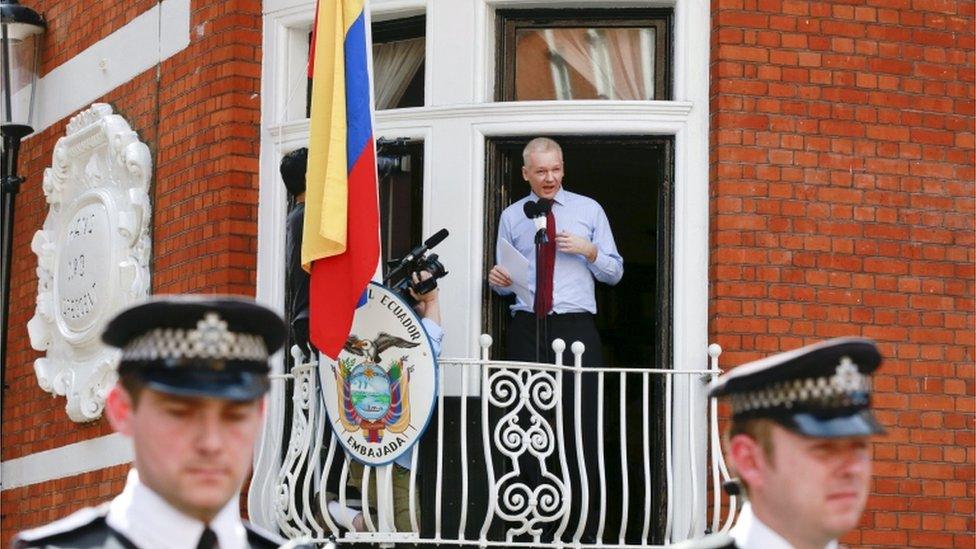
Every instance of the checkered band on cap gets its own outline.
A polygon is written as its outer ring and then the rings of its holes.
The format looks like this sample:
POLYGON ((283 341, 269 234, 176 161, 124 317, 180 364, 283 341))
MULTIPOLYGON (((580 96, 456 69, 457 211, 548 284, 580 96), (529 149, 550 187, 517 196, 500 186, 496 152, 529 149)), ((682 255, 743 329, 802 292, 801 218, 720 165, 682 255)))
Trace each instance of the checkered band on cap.
POLYGON ((847 408, 854 406, 867 406, 870 387, 870 378, 860 372, 857 366, 850 358, 844 356, 831 377, 805 378, 784 381, 759 390, 731 395, 731 402, 734 415, 773 409, 791 409, 795 407, 816 408, 825 410, 847 408))
POLYGON ((133 339, 123 348, 122 361, 149 361, 171 359, 201 359, 265 361, 269 358, 264 340, 260 335, 249 333, 239 333, 228 330, 227 324, 216 312, 209 312, 198 322, 195 329, 167 328, 155 328, 133 339))

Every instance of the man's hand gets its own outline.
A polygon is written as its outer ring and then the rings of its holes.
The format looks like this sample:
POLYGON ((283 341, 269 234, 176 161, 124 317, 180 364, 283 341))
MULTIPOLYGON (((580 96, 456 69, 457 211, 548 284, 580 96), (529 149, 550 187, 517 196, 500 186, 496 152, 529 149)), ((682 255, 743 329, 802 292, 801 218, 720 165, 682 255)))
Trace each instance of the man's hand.
POLYGON ((417 305, 425 304, 438 299, 438 289, 437 287, 423 294, 419 294, 413 290, 413 286, 419 285, 423 281, 429 280, 432 275, 427 271, 422 271, 419 273, 412 273, 411 277, 413 284, 408 287, 411 297, 419 304, 417 305))
POLYGON ((597 258, 597 247, 587 239, 564 231, 562 231, 555 237, 557 248, 560 252, 582 255, 592 264, 597 258))
POLYGON ((495 265, 490 271, 488 275, 488 280, 491 285, 498 287, 507 287, 513 284, 509 274, 505 268, 499 265, 495 265))
MULTIPOLYGON (((414 291, 412 287, 409 287, 410 296, 417 302, 414 306, 415 311, 423 318, 429 318, 440 325, 439 298, 439 288, 435 288, 423 294, 419 294, 414 291)), ((431 278, 431 273, 427 271, 421 271, 419 274, 415 273, 411 275, 414 286, 423 281, 431 278)))

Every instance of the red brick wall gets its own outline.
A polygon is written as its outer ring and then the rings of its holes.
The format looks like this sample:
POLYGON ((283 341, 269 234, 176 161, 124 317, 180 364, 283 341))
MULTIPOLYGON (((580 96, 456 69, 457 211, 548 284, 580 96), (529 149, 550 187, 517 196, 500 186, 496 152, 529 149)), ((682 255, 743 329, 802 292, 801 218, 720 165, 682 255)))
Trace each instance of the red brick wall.
POLYGON ((974 3, 943 0, 885 0, 814 2, 782 0, 713 0, 711 88, 711 283, 710 336, 727 350, 722 359, 725 367, 832 336, 861 335, 877 339, 886 360, 876 379, 878 415, 890 433, 874 445, 875 481, 861 527, 843 540, 854 546, 973 547, 974 541, 974 282, 974 3))
MULTIPOLYGON (((116 112, 126 118, 152 152, 155 175, 150 193, 153 203, 152 293, 209 292, 255 295, 260 89, 261 4, 258 0, 191 1, 190 46, 159 65, 146 71, 98 100, 112 104, 116 112)), ((30 241, 48 214, 41 186, 43 168, 50 165, 54 144, 64 134, 67 118, 23 142, 20 169, 29 179, 17 196, 8 345, 4 346, 8 361, 3 406, 2 460, 7 460, 111 433, 105 420, 76 425, 65 416, 63 396, 55 398, 38 388, 32 362, 41 354, 30 348, 25 325, 33 314, 37 288, 35 256, 30 252, 30 241)), ((126 466, 2 492, 2 521, 0 545, 6 546, 15 531, 43 523, 72 510, 101 501, 120 489, 126 466)), ((46 14, 49 23, 42 72, 47 72, 157 3, 123 1, 87 3, 57 0, 26 0, 22 3, 46 14)))
POLYGON ((23 487, 14 488, 0 492, 0 506, 3 510, 3 530, 2 543, 4 547, 9 547, 12 536, 19 531, 62 518, 80 508, 98 504, 109 500, 124 488, 125 476, 129 469, 129 465, 121 465, 100 470, 23 487))
POLYGON ((47 73, 90 46, 109 35, 151 8, 157 5, 160 0, 101 0, 95 3, 88 0, 25 0, 20 3, 43 15, 48 25, 45 37, 46 46, 42 51, 42 75, 47 73))
POLYGON ((155 293, 207 292, 254 295, 256 280, 257 225, 261 52, 261 2, 257 0, 192 1, 191 46, 164 63, 159 86, 159 133, 156 159, 153 284, 155 293))

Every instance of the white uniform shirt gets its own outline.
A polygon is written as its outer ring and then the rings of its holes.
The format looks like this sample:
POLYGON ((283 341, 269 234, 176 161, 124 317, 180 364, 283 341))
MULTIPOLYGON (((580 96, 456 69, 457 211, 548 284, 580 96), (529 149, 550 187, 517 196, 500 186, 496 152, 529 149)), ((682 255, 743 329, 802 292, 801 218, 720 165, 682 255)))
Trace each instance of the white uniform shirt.
MULTIPOLYGON (((112 500, 106 520, 107 524, 142 549, 195 549, 204 530, 205 524, 178 511, 140 481, 137 471, 133 468, 129 473, 124 491, 112 500)), ((235 496, 223 507, 209 525, 216 535, 220 549, 244 549, 248 547, 247 532, 239 516, 238 500, 235 496)))
MULTIPOLYGON (((735 541, 736 547, 743 549, 794 549, 790 543, 759 520, 753 512, 750 503, 746 502, 734 526, 730 529, 729 533, 735 541)), ((823 549, 837 549, 839 544, 835 541, 831 541, 823 549)))

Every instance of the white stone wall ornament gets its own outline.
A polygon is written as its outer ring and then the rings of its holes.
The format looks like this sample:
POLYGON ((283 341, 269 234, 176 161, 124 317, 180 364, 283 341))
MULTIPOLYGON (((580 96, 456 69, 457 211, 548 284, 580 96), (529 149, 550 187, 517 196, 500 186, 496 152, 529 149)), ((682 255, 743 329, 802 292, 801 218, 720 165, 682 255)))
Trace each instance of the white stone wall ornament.
POLYGON ((115 381, 119 352, 101 343, 100 335, 107 321, 120 309, 145 298, 150 290, 150 204, 148 192, 152 170, 151 153, 123 117, 114 114, 110 105, 97 103, 72 118, 63 137, 55 145, 51 166, 44 171, 43 188, 50 209, 41 230, 35 233, 30 247, 37 257, 38 291, 35 314, 27 324, 32 348, 46 353, 33 364, 39 385, 44 391, 67 397, 66 412, 74 422, 92 421, 101 416, 107 392, 115 381))

